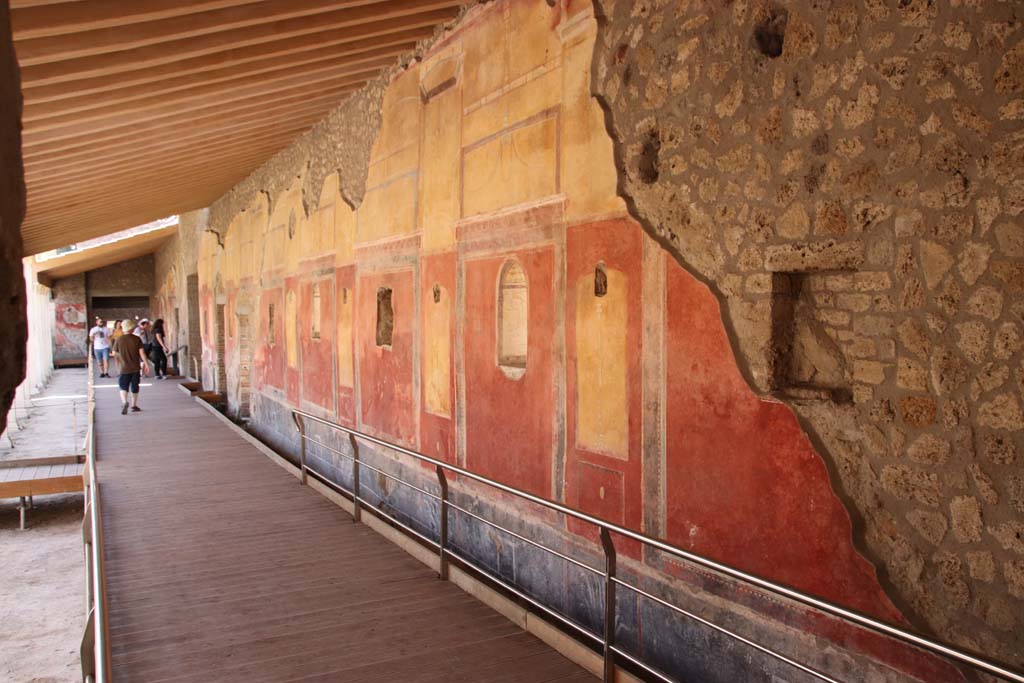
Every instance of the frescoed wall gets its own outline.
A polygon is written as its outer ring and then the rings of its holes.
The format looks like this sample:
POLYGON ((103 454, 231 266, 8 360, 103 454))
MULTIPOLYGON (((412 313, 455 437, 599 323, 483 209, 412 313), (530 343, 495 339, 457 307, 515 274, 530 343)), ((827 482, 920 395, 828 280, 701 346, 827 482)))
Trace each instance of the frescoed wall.
MULTIPOLYGON (((218 388, 222 371, 229 412, 252 408, 249 427, 272 443, 295 446, 289 409, 300 408, 601 517, 666 539, 683 547, 888 620, 902 621, 871 564, 855 547, 851 517, 832 487, 827 467, 787 406, 754 393, 739 372, 714 294, 647 237, 618 196, 616 166, 601 107, 590 97, 590 64, 597 27, 590 3, 504 0, 476 7, 424 54, 391 77, 362 198, 355 208, 341 193, 338 174, 328 175, 319 197, 304 196, 302 174, 277 196, 258 195, 221 233, 205 232, 199 254, 203 383, 218 388)), ((633 571, 684 590, 706 590, 725 600, 736 596, 728 583, 700 580, 636 544, 622 543, 620 551, 633 571)), ((920 660, 820 624, 810 631, 890 666, 919 671, 920 660)), ((560 544, 594 552, 595 529, 510 509, 500 500, 494 507, 544 528, 560 544)), ((596 604, 584 585, 566 575, 537 589, 569 610, 596 604)), ((784 625, 813 622, 804 610, 767 601, 744 600, 759 617, 784 625)), ((500 570, 527 584, 534 570, 525 551, 499 560, 500 570)), ((652 615, 634 601, 622 618, 635 635, 652 615)))

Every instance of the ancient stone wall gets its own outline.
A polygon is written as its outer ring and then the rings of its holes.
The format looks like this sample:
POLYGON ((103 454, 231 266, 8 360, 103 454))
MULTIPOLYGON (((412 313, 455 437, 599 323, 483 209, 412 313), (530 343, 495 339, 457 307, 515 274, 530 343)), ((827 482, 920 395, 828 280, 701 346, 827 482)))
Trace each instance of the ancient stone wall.
POLYGON ((685 267, 709 284, 721 301, 733 349, 752 388, 791 404, 830 465, 834 484, 854 514, 857 543, 876 561, 891 595, 915 623, 954 640, 1021 664, 1024 641, 1024 436, 1022 340, 1024 273, 1024 24, 1021 4, 994 0, 734 1, 598 1, 603 18, 593 60, 593 92, 601 100, 615 145, 620 190, 632 213, 685 267))
POLYGON ((25 343, 27 335, 25 284, 21 274, 22 243, 20 229, 25 210, 25 191, 21 150, 21 119, 22 103, 19 74, 11 37, 8 3, 0 3, 0 169, 4 169, 0 176, 0 271, 5 274, 0 280, 0 318, 4 323, 0 328, 0 434, 5 429, 8 411, 17 388, 25 375, 25 343))

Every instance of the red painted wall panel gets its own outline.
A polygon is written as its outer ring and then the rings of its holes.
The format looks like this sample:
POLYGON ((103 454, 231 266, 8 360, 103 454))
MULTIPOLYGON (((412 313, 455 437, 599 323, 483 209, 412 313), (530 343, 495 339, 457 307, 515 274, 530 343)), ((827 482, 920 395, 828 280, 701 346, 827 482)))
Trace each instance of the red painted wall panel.
POLYGON ((423 453, 448 462, 456 462, 455 395, 455 357, 456 253, 450 252, 424 256, 421 263, 421 289, 422 294, 421 309, 421 358, 426 359, 427 336, 426 307, 434 305, 433 289, 436 284, 446 291, 445 300, 439 304, 449 306, 449 319, 451 323, 448 331, 450 344, 449 365, 450 372, 448 385, 450 410, 448 417, 428 410, 426 393, 427 379, 425 375, 421 382, 421 393, 420 442, 423 453))
MULTIPOLYGON (((301 315, 297 315, 295 320, 294 339, 299 341, 299 347, 296 351, 294 364, 288 361, 288 345, 289 341, 287 327, 283 328, 284 335, 283 340, 284 344, 286 397, 290 405, 299 406, 300 388, 301 344, 301 315)), ((285 279, 285 304, 281 312, 283 315, 282 322, 285 326, 289 325, 287 301, 290 294, 295 297, 296 308, 298 312, 301 299, 299 289, 298 277, 293 276, 285 279)))
POLYGON ((257 318, 259 327, 255 332, 256 343, 254 348, 253 371, 254 389, 271 388, 284 390, 284 353, 283 349, 284 339, 284 305, 282 289, 278 288, 264 289, 260 299, 259 312, 257 318), (273 339, 271 341, 269 313, 271 304, 274 308, 273 339))
POLYGON ((555 301, 553 288, 554 264, 553 246, 514 254, 526 273, 528 285, 528 352, 526 373, 518 380, 509 379, 496 364, 496 316, 498 277, 506 256, 468 261, 465 265, 464 345, 466 396, 466 464, 469 469, 545 497, 551 497, 552 446, 554 415, 553 350, 555 323, 555 301))
POLYGON ((414 300, 414 274, 410 269, 394 272, 360 274, 357 289, 357 345, 359 349, 359 375, 360 379, 362 423, 372 432, 407 446, 417 447, 416 406, 413 388, 413 327, 416 323, 414 300), (394 317, 393 342, 390 348, 376 346, 377 292, 380 287, 391 287, 394 317))
POLYGON ((334 413, 334 346, 335 342, 334 305, 334 278, 330 277, 307 278, 302 279, 300 289, 298 322, 299 326, 301 351, 301 396, 303 403, 311 403, 334 413), (313 294, 314 284, 319 286, 320 327, 319 338, 313 338, 314 302, 313 294))
MULTIPOLYGON (((342 386, 338 381, 336 385, 337 403, 337 415, 340 423, 352 427, 356 426, 356 396, 354 386, 342 386)), ((335 274, 335 295, 339 304, 342 296, 351 299, 355 297, 355 274, 356 270, 354 265, 345 265, 337 268, 335 274)), ((358 323, 358 307, 353 306, 353 328, 351 353, 354 360, 356 351, 358 323)), ((358 381, 358 377, 353 370, 354 383, 358 381)), ((336 327, 332 335, 337 333, 336 327)))
POLYGON ((859 610, 896 620, 900 615, 880 589, 873 567, 854 549, 850 517, 831 489, 828 473, 788 406, 759 399, 746 385, 737 368, 722 322, 718 303, 708 289, 667 257, 666 339, 667 535, 673 543, 859 610))
MULTIPOLYGON (((627 219, 572 226, 567 233, 566 350, 567 403, 566 418, 567 440, 567 462, 565 470, 565 496, 568 504, 599 517, 637 529, 641 529, 643 504, 641 439, 642 433, 642 235, 640 226, 627 219), (587 391, 587 387, 578 386, 577 367, 577 344, 575 287, 580 278, 592 279, 597 265, 602 262, 609 268, 627 274, 626 376, 628 437, 628 460, 586 450, 577 443, 577 402, 580 391, 587 391)), ((597 541, 597 530, 592 526, 569 520, 569 530, 597 541)), ((638 557, 640 550, 638 544, 621 542, 621 551, 638 557)))

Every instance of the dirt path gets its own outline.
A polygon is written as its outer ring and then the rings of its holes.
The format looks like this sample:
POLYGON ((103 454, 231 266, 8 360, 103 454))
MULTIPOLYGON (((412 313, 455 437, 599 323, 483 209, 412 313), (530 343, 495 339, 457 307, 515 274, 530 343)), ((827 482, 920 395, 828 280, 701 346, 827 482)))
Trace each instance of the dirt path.
MULTIPOLYGON (((0 681, 15 683, 73 683, 81 680, 78 650, 84 626, 84 559, 81 532, 83 505, 82 493, 35 497, 35 508, 29 511, 26 531, 18 530, 18 500, 0 498, 0 681)), ((44 392, 32 398, 35 406, 29 413, 19 412, 18 422, 21 427, 10 434, 14 449, 5 438, 0 446, 0 460, 70 454, 79 449, 85 433, 85 405, 77 406, 77 424, 71 412, 70 401, 85 401, 86 370, 58 370, 44 392)))

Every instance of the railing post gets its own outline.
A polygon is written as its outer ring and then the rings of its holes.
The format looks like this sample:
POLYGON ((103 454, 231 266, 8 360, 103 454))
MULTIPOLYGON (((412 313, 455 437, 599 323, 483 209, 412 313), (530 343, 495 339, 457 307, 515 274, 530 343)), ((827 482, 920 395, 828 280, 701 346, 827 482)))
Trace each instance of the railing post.
POLYGON ((293 412, 293 419, 300 436, 300 481, 301 485, 307 485, 306 457, 306 439, 304 418, 293 412))
POLYGON ((448 580, 448 553, 447 549, 448 533, 448 515, 449 505, 448 501, 449 491, 447 479, 443 469, 440 465, 436 465, 436 471, 440 487, 439 526, 439 578, 442 580, 448 580))
POLYGON ((353 457, 353 522, 359 522, 361 518, 360 491, 359 447, 355 436, 350 433, 349 436, 353 457))
POLYGON ((600 529, 600 537, 605 556, 605 603, 603 644, 604 648, 604 664, 603 679, 604 683, 614 683, 615 677, 615 658, 612 648, 615 638, 616 604, 616 589, 614 579, 616 575, 616 551, 613 541, 607 528, 603 526, 600 529))

